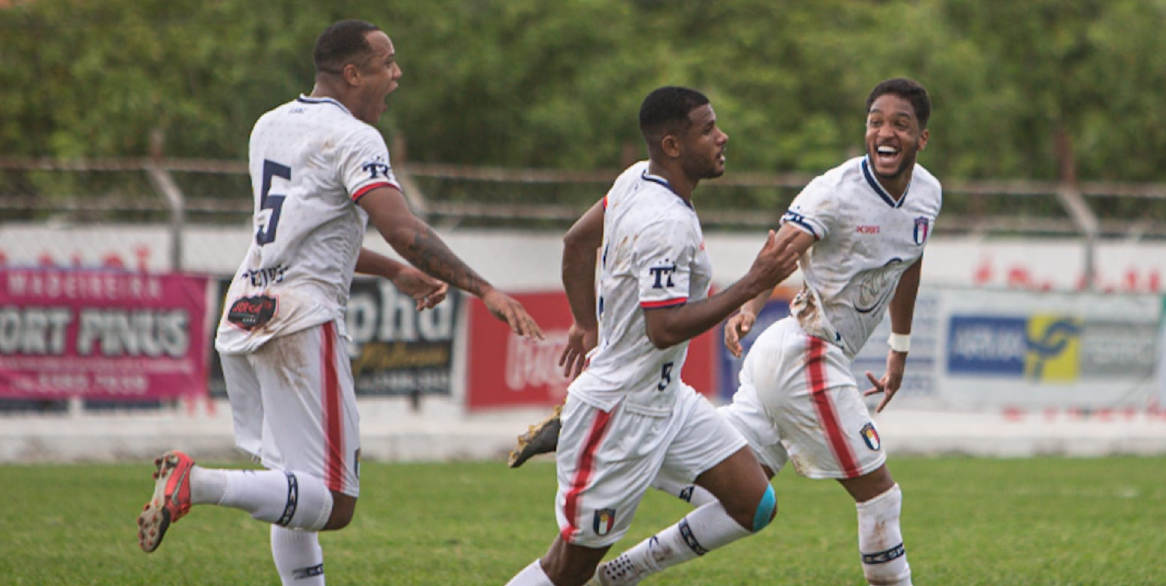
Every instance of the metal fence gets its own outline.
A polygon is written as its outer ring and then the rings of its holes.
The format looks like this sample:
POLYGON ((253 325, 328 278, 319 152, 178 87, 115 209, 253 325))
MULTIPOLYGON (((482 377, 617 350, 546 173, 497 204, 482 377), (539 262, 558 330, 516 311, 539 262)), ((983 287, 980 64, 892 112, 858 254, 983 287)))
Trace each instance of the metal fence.
MULTIPOLYGON (((0 157, 0 212, 5 220, 67 220, 72 222, 139 221, 230 223, 250 215, 252 204, 246 166, 243 161, 164 158, 67 159, 0 157)), ((944 231, 952 235, 961 233, 1082 236, 1093 230, 1098 237, 1166 239, 1166 184, 1087 182, 1074 186, 1038 181, 1008 180, 962 181, 945 181, 944 231)), ((619 170, 576 171, 459 166, 433 163, 399 163, 394 167, 417 214, 431 220, 456 225, 495 226, 512 228, 566 226, 602 195, 619 170)), ((702 185, 698 197, 702 220, 708 229, 768 226, 813 175, 798 173, 733 172, 702 185)))

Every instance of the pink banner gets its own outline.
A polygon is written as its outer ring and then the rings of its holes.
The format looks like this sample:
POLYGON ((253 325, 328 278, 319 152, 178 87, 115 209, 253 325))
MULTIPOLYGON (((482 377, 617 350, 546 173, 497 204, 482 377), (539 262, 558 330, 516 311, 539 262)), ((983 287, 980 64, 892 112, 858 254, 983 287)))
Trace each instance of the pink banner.
POLYGON ((92 270, 0 269, 0 398, 56 399, 76 396, 106 400, 166 399, 206 393, 208 343, 206 321, 207 278, 200 276, 92 270))

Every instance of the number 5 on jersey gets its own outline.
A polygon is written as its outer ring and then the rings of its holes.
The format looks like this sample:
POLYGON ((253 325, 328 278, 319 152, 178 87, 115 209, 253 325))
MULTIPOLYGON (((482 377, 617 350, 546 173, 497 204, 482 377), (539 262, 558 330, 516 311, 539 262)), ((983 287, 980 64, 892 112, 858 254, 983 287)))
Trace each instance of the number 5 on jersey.
POLYGON ((264 160, 262 185, 260 197, 260 209, 270 211, 265 222, 259 224, 256 234, 256 242, 260 247, 274 241, 276 237, 276 232, 282 206, 286 196, 281 194, 270 194, 273 177, 279 177, 291 181, 291 168, 269 160, 264 160))
POLYGON ((671 383, 671 374, 673 366, 673 362, 672 361, 662 364, 661 379, 659 383, 658 382, 657 391, 663 391, 671 383))

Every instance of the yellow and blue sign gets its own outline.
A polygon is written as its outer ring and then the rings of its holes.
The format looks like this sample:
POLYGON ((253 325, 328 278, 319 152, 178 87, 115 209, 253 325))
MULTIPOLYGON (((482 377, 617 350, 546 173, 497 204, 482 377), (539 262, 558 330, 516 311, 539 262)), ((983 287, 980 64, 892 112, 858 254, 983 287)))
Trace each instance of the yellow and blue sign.
POLYGON ((1069 382, 1077 380, 1079 373, 1079 361, 1082 325, 1081 320, 1062 316, 1037 314, 1028 319, 1027 346, 1025 369, 1026 379, 1053 382, 1069 382))
POLYGON ((1026 317, 969 315, 953 315, 949 323, 947 361, 948 373, 1009 377, 1022 377, 1029 380, 1053 383, 1075 382, 1079 376, 1080 341, 1083 324, 1080 318, 1049 314, 1034 314, 1026 317))

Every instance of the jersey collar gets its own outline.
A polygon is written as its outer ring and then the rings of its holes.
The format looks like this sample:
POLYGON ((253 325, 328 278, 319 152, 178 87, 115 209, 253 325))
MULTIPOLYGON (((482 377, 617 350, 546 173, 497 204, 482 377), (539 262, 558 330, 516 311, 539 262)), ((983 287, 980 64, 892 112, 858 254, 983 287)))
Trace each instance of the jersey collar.
POLYGON ((342 104, 333 98, 314 98, 301 94, 296 101, 301 103, 312 104, 331 104, 339 108, 350 115, 352 115, 350 111, 342 104))
POLYGON ((900 208, 903 204, 909 191, 910 182, 901 197, 896 201, 877 180, 874 176, 869 167, 869 155, 863 157, 861 163, 861 167, 864 177, 873 190, 892 208, 900 208))
POLYGON ((659 176, 651 174, 645 169, 642 173, 641 177, 644 180, 658 184, 663 186, 673 193, 688 207, 692 210, 694 210, 694 206, 687 200, 678 193, 675 190, 667 180, 659 176))

